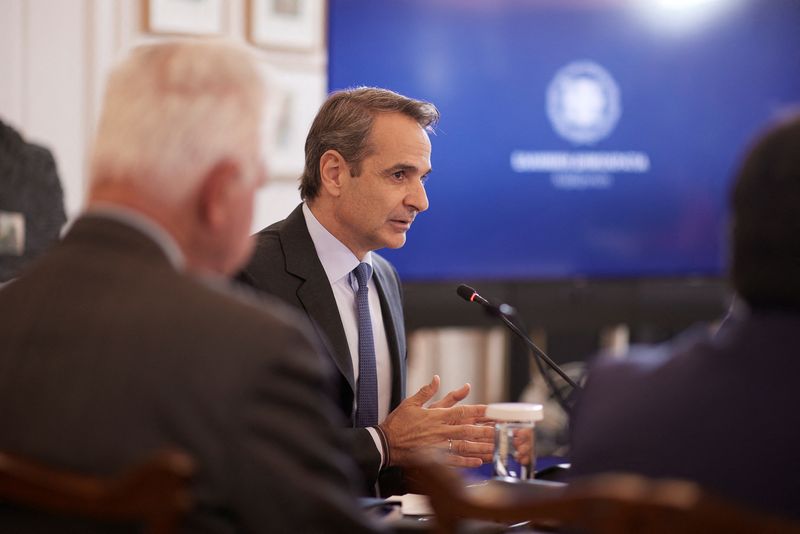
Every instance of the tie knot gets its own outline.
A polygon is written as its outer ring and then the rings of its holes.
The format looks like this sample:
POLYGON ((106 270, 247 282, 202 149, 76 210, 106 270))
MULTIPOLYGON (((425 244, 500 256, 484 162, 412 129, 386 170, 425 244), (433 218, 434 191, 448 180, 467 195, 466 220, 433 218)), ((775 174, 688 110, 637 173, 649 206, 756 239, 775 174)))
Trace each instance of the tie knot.
POLYGON ((359 285, 359 288, 366 287, 368 281, 372 274, 372 269, 371 265, 365 262, 361 262, 353 271, 354 275, 355 275, 359 285))

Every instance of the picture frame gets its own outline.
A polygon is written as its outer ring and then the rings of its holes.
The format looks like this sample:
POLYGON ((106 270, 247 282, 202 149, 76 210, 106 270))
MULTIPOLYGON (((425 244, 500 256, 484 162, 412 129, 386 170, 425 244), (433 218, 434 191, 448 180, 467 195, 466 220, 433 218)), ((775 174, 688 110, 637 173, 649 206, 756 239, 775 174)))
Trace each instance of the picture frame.
POLYGON ((225 32, 223 14, 224 0, 143 0, 144 30, 150 33, 208 36, 219 35, 225 32))
POLYGON ((247 6, 246 31, 249 41, 256 46, 275 49, 302 51, 311 51, 321 49, 324 39, 324 19, 326 11, 326 0, 248 0, 247 6))
POLYGON ((319 108, 327 96, 327 81, 324 72, 317 69, 296 69, 280 68, 264 62, 261 66, 261 72, 268 84, 269 90, 266 102, 266 112, 262 128, 266 145, 263 149, 267 159, 267 171, 271 180, 297 180, 303 172, 305 157, 304 151, 307 134, 319 108))
POLYGON ((11 212, 0 210, 0 255, 17 256, 22 256, 25 252, 25 217, 23 213, 15 212, 11 212))

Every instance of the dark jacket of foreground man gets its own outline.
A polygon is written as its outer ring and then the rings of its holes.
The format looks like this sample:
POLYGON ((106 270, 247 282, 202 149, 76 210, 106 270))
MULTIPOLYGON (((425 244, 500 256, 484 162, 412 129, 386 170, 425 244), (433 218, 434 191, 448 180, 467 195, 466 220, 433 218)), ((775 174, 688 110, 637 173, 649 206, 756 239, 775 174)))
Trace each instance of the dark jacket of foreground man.
MULTIPOLYGON (((132 228, 105 218, 83 217, 57 246, 24 276, 0 290, 0 449, 60 466, 96 474, 110 474, 140 461, 155 449, 169 444, 190 453, 198 468, 191 488, 195 503, 183 526, 186 532, 360 532, 370 529, 354 506, 353 489, 361 484, 350 476, 355 469, 340 440, 338 415, 327 397, 328 384, 327 365, 303 334, 305 319, 282 304, 234 295, 220 282, 206 283, 177 271, 154 241, 132 228)), ((0 530, 17 533, 29 531, 15 523, 22 516, 6 508, 0 508, 0 530)))

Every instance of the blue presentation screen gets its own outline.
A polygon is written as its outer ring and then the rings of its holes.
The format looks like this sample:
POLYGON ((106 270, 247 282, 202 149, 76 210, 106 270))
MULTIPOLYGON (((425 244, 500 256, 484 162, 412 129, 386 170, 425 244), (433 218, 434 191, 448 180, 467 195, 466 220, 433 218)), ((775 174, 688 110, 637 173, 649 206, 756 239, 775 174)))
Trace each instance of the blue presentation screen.
POLYGON ((435 103, 443 116, 432 141, 433 170, 427 188, 431 209, 419 215, 402 250, 383 251, 406 280, 498 279, 527 280, 584 277, 642 277, 722 274, 726 264, 727 197, 732 177, 750 141, 765 125, 797 108, 800 97, 800 3, 796 0, 585 0, 329 0, 329 83, 332 90, 358 85, 380 86, 435 103))

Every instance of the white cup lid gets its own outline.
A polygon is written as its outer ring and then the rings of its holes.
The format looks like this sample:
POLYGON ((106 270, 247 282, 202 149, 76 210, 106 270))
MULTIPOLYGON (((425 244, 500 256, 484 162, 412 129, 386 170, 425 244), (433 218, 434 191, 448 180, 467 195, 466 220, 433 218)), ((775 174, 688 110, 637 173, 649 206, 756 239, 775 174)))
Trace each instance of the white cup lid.
POLYGON ((486 417, 497 420, 508 421, 535 422, 543 419, 543 406, 540 404, 524 403, 494 403, 488 405, 486 411, 486 417))

